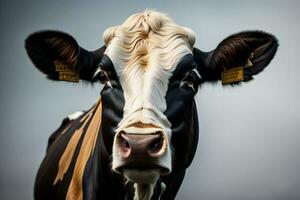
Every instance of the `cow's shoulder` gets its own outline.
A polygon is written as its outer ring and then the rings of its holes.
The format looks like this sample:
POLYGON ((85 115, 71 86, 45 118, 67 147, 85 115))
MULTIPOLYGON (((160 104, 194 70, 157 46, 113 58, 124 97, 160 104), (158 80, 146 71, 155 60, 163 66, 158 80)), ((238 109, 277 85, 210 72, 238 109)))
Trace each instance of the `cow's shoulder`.
POLYGON ((85 111, 77 111, 71 114, 70 114, 62 120, 61 124, 50 136, 48 140, 48 144, 47 149, 48 151, 49 148, 58 137, 60 135, 67 131, 66 130, 70 128, 71 124, 87 112, 85 111))

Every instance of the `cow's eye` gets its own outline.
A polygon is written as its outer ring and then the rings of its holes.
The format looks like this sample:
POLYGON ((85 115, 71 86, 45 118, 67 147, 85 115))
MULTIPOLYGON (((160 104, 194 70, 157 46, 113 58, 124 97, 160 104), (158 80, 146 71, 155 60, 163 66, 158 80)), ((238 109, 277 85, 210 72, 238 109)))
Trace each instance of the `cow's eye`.
POLYGON ((201 76, 197 70, 196 69, 192 69, 194 70, 189 71, 184 78, 183 81, 190 82, 194 82, 192 83, 199 82, 201 80, 201 76))
POLYGON ((107 73, 108 72, 106 72, 100 68, 98 68, 95 72, 93 76, 93 81, 98 81, 103 84, 107 83, 109 80, 107 73))
POLYGON ((181 86, 186 85, 193 89, 196 93, 199 84, 201 81, 201 76, 197 70, 195 69, 192 70, 186 73, 185 77, 182 80, 181 86))

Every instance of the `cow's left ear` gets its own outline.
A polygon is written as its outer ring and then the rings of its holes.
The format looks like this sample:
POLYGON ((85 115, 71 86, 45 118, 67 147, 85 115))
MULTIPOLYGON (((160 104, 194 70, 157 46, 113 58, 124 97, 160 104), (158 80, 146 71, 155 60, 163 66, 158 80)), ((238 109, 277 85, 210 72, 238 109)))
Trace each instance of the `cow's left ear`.
POLYGON ((270 62, 275 55, 278 45, 278 41, 273 35, 260 31, 246 31, 231 35, 225 39, 218 45, 216 49, 210 52, 202 52, 201 50, 194 48, 193 52, 195 60, 198 65, 198 70, 204 82, 207 81, 214 82, 222 79, 222 85, 229 84, 235 84, 244 81, 248 81, 254 78, 252 76, 257 74, 263 70, 270 62))
POLYGON ((26 39, 25 43, 25 47, 28 55, 32 61, 34 65, 50 79, 55 80, 78 82, 79 79, 87 81, 92 81, 93 76, 96 70, 105 50, 105 46, 95 51, 88 51, 78 45, 77 41, 70 35, 66 33, 59 31, 48 30, 33 33, 26 39))

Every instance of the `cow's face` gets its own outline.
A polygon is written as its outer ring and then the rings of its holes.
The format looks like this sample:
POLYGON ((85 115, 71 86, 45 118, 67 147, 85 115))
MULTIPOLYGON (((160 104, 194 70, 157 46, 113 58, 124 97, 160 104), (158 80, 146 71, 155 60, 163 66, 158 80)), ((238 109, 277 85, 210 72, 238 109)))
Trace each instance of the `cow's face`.
POLYGON ((215 50, 206 53, 194 48, 195 35, 191 30, 177 25, 165 15, 154 11, 147 11, 130 16, 122 25, 110 28, 104 33, 105 46, 94 52, 86 51, 78 45, 74 38, 65 33, 54 31, 46 31, 33 34, 26 40, 26 47, 28 54, 36 66, 52 80, 74 81, 83 80, 92 82, 99 81, 105 84, 101 94, 103 108, 101 129, 105 146, 108 152, 112 154, 112 169, 130 181, 143 185, 149 185, 150 190, 159 177, 171 173, 175 162, 182 162, 174 156, 186 154, 191 142, 184 142, 197 128, 194 122, 196 117, 194 99, 199 85, 205 82, 215 82, 222 80, 223 84, 233 84, 251 80, 253 76, 260 72, 267 66, 274 55, 278 46, 276 38, 269 34, 259 31, 252 31, 237 33, 227 38, 220 43, 215 50))
POLYGON ((194 41, 194 35, 190 30, 175 25, 170 19, 165 16, 155 12, 146 12, 143 14, 137 14, 131 17, 122 25, 108 29, 104 35, 106 44, 105 59, 110 61, 101 64, 111 66, 96 73, 100 73, 107 76, 105 81, 108 87, 112 88, 111 93, 114 89, 114 84, 118 84, 122 91, 124 102, 122 109, 123 115, 115 131, 112 150, 112 168, 117 172, 122 174, 131 181, 135 182, 154 183, 161 174, 169 174, 172 169, 172 147, 171 140, 172 132, 170 118, 176 116, 167 116, 168 110, 174 110, 171 115, 175 115, 180 118, 184 115, 184 111, 189 112, 188 108, 192 106, 194 94, 196 93, 201 77, 196 69, 196 64, 192 56, 192 52, 194 41), (176 99, 179 106, 175 108, 170 106, 176 99), (115 83, 112 83, 109 74, 114 74, 115 83), (176 93, 175 97, 172 93, 176 93))
MULTIPOLYGON (((115 68, 111 68, 113 64, 107 55, 104 56, 102 64, 110 67, 103 71, 102 78, 106 83, 101 93, 103 108, 103 119, 102 130, 106 149, 110 152, 112 148, 112 169, 123 175, 128 179, 135 182, 154 182, 161 174, 165 175, 171 172, 174 159, 174 155, 173 149, 177 150, 178 145, 174 147, 171 140, 173 133, 185 140, 184 134, 192 134, 187 131, 191 124, 195 107, 193 100, 200 82, 199 74, 195 69, 195 65, 192 54, 187 54, 180 59, 175 68, 177 69, 160 81, 165 81, 165 87, 150 79, 148 84, 146 79, 142 79, 149 74, 141 75, 137 78, 138 82, 133 81, 133 83, 141 85, 131 85, 127 81, 128 86, 123 86, 120 76, 110 75, 115 73, 115 68), (130 91, 135 97, 128 96, 129 88, 140 87, 140 89, 130 91)), ((185 146, 178 150, 184 151, 185 146)), ((182 141, 182 144, 189 143, 186 141, 182 141)), ((191 140, 187 136, 186 140, 191 140)))

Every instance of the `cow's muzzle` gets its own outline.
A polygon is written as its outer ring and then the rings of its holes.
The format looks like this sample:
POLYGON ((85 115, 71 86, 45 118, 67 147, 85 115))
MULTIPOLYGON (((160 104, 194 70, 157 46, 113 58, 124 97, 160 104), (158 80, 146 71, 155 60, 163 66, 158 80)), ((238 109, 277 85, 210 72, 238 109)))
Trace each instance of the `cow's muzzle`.
POLYGON ((145 133, 141 134, 137 133, 131 133, 123 131, 120 131, 117 135, 115 139, 115 150, 117 151, 118 161, 119 159, 118 165, 114 170, 122 174, 124 171, 133 170, 145 171, 154 170, 159 171, 159 175, 168 174, 171 170, 163 164, 162 160, 166 159, 167 155, 166 155, 168 148, 168 140, 166 136, 161 131, 157 131, 152 133, 145 133))
POLYGON ((150 159, 150 160, 158 158, 165 152, 166 143, 164 139, 162 134, 158 132, 153 134, 133 134, 122 132, 117 139, 117 145, 119 149, 119 156, 120 154, 122 160, 124 161, 133 160, 131 161, 137 160, 138 163, 141 160, 138 158, 145 159, 150 159))

